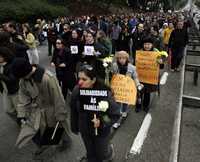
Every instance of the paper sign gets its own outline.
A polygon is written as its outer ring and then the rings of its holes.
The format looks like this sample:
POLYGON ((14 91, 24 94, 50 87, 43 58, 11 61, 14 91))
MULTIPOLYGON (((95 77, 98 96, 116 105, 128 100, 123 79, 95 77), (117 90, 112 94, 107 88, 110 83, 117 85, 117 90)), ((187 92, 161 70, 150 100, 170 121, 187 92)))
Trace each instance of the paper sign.
POLYGON ((91 111, 95 112, 102 111, 100 107, 99 106, 100 102, 105 101, 107 101, 108 97, 108 91, 106 90, 102 90, 86 89, 80 89, 80 101, 81 109, 85 111, 91 111))
POLYGON ((84 55, 91 56, 93 56, 95 51, 94 48, 94 46, 84 46, 84 55))
POLYGON ((134 80, 128 76, 123 75, 119 74, 115 74, 117 75, 113 75, 111 82, 111 88, 114 94, 114 97, 116 101, 121 103, 125 103, 129 105, 135 105, 136 103, 137 90, 135 84, 134 80))
POLYGON ((78 54, 78 46, 70 46, 71 52, 71 54, 78 54))
POLYGON ((159 53, 158 52, 148 51, 136 51, 136 68, 140 82, 146 83, 149 84, 158 85, 159 79, 159 64, 157 62, 157 58, 159 55, 159 53))

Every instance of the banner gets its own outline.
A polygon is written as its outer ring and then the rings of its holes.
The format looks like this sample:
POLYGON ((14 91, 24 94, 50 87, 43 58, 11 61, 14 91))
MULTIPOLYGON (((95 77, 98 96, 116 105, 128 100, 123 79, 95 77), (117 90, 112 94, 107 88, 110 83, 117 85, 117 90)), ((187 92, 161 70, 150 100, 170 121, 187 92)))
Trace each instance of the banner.
POLYGON ((119 74, 114 74, 111 81, 111 86, 112 90, 114 93, 114 97, 116 101, 121 103, 125 103, 129 105, 135 105, 136 103, 137 92, 137 88, 136 88, 134 80, 128 76, 123 75, 119 74))
POLYGON ((159 55, 159 53, 158 52, 148 51, 136 51, 136 68, 140 82, 156 85, 158 85, 159 79, 159 64, 157 62, 157 58, 159 55))

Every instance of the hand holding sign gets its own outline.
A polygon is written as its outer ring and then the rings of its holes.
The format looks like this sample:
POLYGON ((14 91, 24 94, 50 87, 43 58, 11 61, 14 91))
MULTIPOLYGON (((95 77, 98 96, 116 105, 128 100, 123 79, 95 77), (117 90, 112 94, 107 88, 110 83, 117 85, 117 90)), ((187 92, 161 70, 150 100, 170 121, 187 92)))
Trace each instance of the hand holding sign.
POLYGON ((94 123, 95 133, 96 137, 98 134, 98 127, 100 127, 100 121, 101 120, 97 119, 96 114, 94 114, 94 117, 92 121, 94 123))

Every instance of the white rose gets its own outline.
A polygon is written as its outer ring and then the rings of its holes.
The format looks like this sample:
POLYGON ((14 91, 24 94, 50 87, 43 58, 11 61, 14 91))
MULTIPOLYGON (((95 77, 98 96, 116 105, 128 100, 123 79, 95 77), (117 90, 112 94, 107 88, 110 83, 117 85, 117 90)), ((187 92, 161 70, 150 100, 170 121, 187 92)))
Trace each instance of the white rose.
POLYGON ((104 62, 103 65, 105 68, 108 67, 108 63, 104 62))
POLYGON ((109 103, 106 101, 100 101, 98 104, 100 111, 105 112, 106 112, 109 107, 109 103))

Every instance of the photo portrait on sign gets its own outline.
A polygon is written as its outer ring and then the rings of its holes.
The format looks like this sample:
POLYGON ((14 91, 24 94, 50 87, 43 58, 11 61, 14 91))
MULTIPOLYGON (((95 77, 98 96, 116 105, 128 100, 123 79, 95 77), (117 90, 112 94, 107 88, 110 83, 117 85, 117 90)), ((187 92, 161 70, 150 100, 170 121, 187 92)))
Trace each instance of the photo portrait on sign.
POLYGON ((78 46, 70 46, 71 52, 71 54, 78 54, 79 50, 78 52, 78 46))
POLYGON ((91 56, 93 56, 95 51, 94 46, 84 46, 84 55, 91 56))

